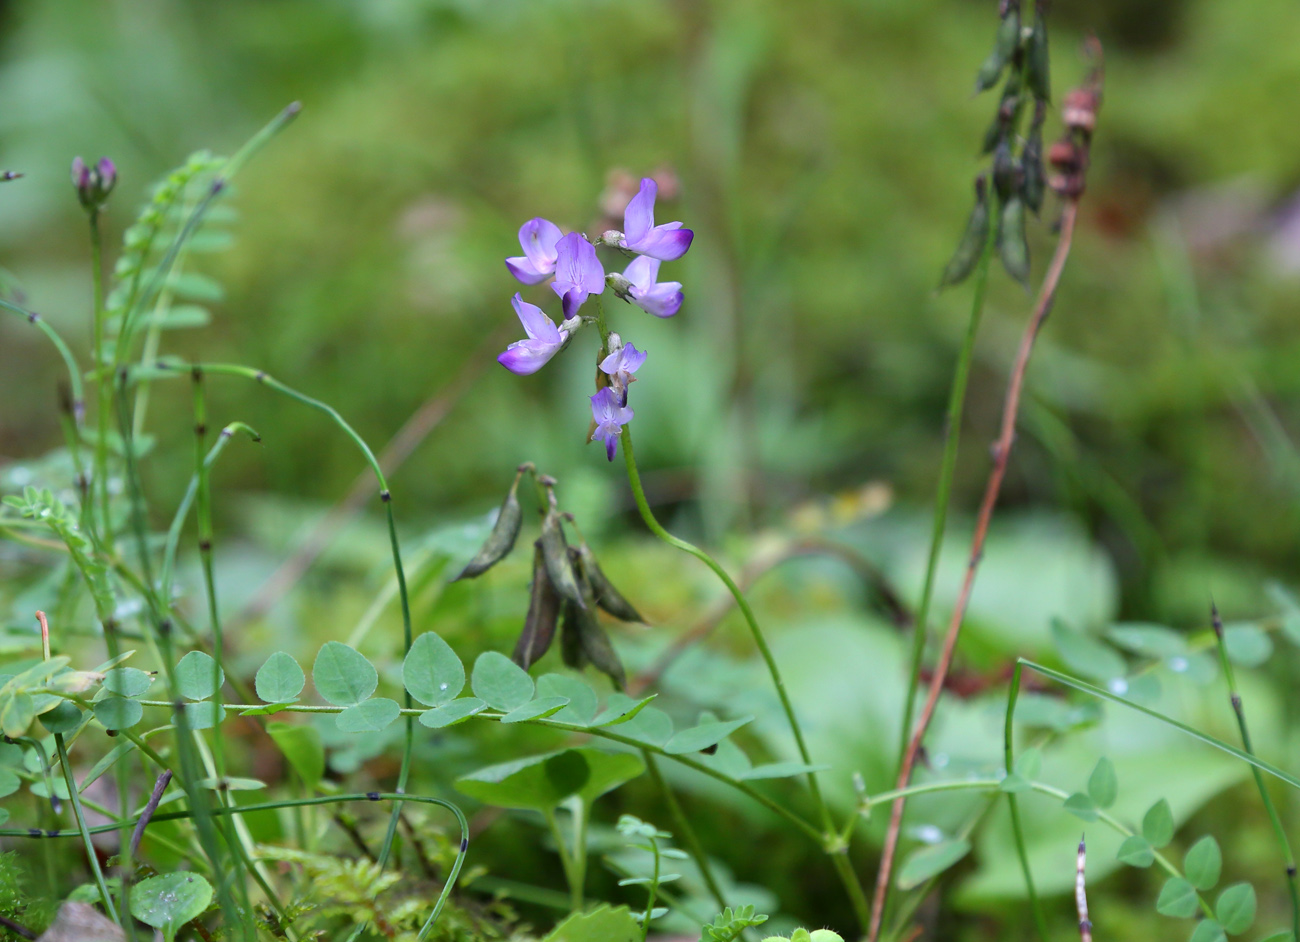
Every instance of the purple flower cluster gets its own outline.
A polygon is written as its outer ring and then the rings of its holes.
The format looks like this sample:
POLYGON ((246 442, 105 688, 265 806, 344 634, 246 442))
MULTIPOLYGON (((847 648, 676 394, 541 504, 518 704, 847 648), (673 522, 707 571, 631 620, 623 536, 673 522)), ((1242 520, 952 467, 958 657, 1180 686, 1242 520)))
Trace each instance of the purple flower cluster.
MULTIPOLYGON (((679 259, 690 246, 694 233, 677 221, 656 225, 653 217, 658 185, 647 177, 626 207, 623 232, 608 231, 592 242, 580 232, 563 233, 555 223, 539 217, 527 221, 518 232, 523 255, 505 259, 507 270, 524 285, 536 285, 551 278, 551 286, 561 302, 562 321, 558 325, 540 308, 516 293, 511 301, 528 338, 512 343, 498 357, 499 363, 518 376, 536 372, 567 345, 576 331, 588 324, 602 319, 579 313, 586 301, 609 287, 620 298, 657 317, 671 317, 679 311, 684 296, 680 282, 658 282, 660 263, 679 259), (596 251, 600 245, 634 257, 622 273, 606 272, 596 251)), ((634 416, 627 404, 629 386, 648 354, 610 332, 604 338, 599 365, 603 378, 595 395, 590 397, 595 429, 591 439, 603 441, 612 462, 621 430, 634 416)))

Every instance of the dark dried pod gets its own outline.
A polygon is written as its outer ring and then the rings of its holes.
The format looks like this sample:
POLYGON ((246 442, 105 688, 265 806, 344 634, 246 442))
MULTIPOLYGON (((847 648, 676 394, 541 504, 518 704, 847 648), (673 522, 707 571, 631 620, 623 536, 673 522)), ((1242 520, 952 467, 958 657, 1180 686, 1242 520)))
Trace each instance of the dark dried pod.
POLYGON ((1009 142, 1019 121, 1023 99, 1021 94, 1022 84, 1019 70, 1013 67, 1006 79, 996 115, 985 135, 982 152, 991 153, 1003 142, 1009 142))
POLYGON ((1050 78, 1049 45, 1046 21, 1041 4, 1038 4, 1027 47, 1026 58, 1026 79, 1028 87, 1037 99, 1042 102, 1050 101, 1050 78))
POLYGON ((567 665, 577 668, 590 664, 611 678, 619 689, 626 687, 626 674, 607 634, 599 624, 594 614, 594 604, 585 609, 581 608, 565 599, 561 632, 562 655, 567 665))
POLYGON ((584 541, 577 551, 583 574, 592 588, 596 604, 611 615, 623 621, 644 623, 644 618, 606 577, 590 547, 584 541))
POLYGON ((996 34, 994 47, 981 66, 977 75, 976 88, 977 94, 995 85, 1019 44, 1020 40, 1020 13, 1018 5, 1008 5, 1003 15, 996 34))
POLYGON ((1004 205, 1019 188, 1020 176, 1020 169, 1016 160, 1013 155, 1009 141, 1003 140, 998 146, 994 154, 992 171, 993 187, 1000 206, 1004 205))
POLYGON ((560 515, 553 509, 546 513, 543 519, 539 541, 546 569, 553 587, 561 596, 582 608, 586 606, 568 550, 563 531, 560 515))
POLYGON ((534 549, 533 579, 530 594, 530 602, 523 629, 513 653, 513 660, 521 667, 526 670, 546 653, 554 638, 561 606, 561 599, 550 581, 539 540, 534 549))
POLYGON ((999 223, 997 242, 999 251, 1004 267, 1009 274, 1023 285, 1028 286, 1030 267, 1029 253, 1025 231, 1025 204, 1019 196, 1014 196, 1003 205, 999 223))
POLYGON ((521 506, 517 494, 519 476, 517 475, 501 507, 492 530, 482 547, 453 581, 476 577, 489 569, 512 551, 521 528, 522 518, 521 506))
POLYGON ((981 255, 987 242, 990 225, 987 185, 984 176, 979 176, 975 182, 975 202, 965 231, 953 255, 945 268, 940 281, 940 288, 960 283, 970 275, 981 255))
POLYGON ((1041 208, 1045 191, 1045 181, 1042 148, 1042 125, 1045 114, 1045 106, 1041 101, 1036 108, 1034 120, 1022 152, 1021 159, 1022 171, 1021 194, 1027 206, 1037 215, 1041 208))

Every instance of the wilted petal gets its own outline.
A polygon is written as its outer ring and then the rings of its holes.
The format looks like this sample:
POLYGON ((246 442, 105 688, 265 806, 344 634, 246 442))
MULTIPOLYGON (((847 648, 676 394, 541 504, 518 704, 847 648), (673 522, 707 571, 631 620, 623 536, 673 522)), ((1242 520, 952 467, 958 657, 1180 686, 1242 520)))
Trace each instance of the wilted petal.
POLYGON ((562 333, 550 318, 537 306, 522 300, 521 294, 516 293, 512 299, 512 304, 527 334, 530 339, 551 343, 561 343, 564 339, 562 333))
POLYGON ((629 246, 645 237, 654 226, 654 205, 657 194, 657 185, 652 178, 642 178, 638 195, 632 198, 625 209, 624 230, 625 240, 629 246))
POLYGON ((626 279, 635 287, 643 289, 650 287, 656 282, 659 269, 661 263, 658 259, 643 255, 637 257, 628 265, 623 274, 626 279))
POLYGON ((506 368, 517 375, 529 375, 536 372, 550 360, 563 346, 563 341, 555 343, 533 339, 513 342, 497 359, 506 368))
POLYGON ((665 318, 673 316, 679 311, 684 297, 681 284, 676 281, 652 285, 648 289, 632 288, 628 295, 635 304, 654 316, 665 318))

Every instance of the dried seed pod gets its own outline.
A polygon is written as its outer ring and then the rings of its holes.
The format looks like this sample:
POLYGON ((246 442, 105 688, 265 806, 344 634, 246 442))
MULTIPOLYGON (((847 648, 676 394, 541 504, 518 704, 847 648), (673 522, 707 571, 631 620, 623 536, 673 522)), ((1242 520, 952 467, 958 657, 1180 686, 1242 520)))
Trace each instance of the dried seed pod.
POLYGON ((553 509, 548 511, 543 519, 539 541, 548 575, 555 589, 561 596, 582 608, 586 606, 570 556, 563 532, 561 519, 558 513, 553 509))
POLYGON ((522 513, 517 494, 519 475, 517 475, 501 507, 492 530, 482 547, 453 581, 476 577, 486 571, 510 553, 514 546, 521 528, 522 513))
POLYGON ((992 174, 994 192, 1000 205, 1004 205, 1019 188, 1020 176, 1020 169, 1016 160, 1013 156, 1009 141, 1005 139, 998 144, 994 154, 992 174))
POLYGON ((1036 108, 1035 117, 1021 155, 1022 172, 1021 194, 1027 206, 1037 215, 1040 211, 1045 191, 1045 182, 1042 149, 1042 125, 1045 114, 1045 105, 1040 101, 1036 108))
POLYGON ((529 607, 524 626, 513 654, 513 660, 521 667, 526 670, 546 653, 554 638, 561 605, 561 600, 550 580, 539 541, 535 543, 533 573, 529 607))
POLYGON ((965 231, 953 255, 945 268, 940 281, 940 288, 960 283, 970 275, 982 253, 988 238, 989 226, 989 212, 987 186, 984 177, 980 176, 975 183, 975 202, 965 231))
POLYGON ((562 654, 567 665, 577 668, 590 664, 607 675, 622 690, 626 685, 626 672, 613 647, 607 634, 599 624, 594 614, 594 604, 583 610, 570 601, 565 600, 561 633, 562 654))
POLYGON ((1029 253, 1025 231, 1025 204, 1019 196, 1014 196, 1003 205, 999 226, 997 242, 1004 267, 1009 274, 1023 285, 1028 286, 1030 266, 1029 253))
POLYGON ((577 550, 583 574, 592 588, 596 604, 610 614, 623 621, 644 623, 642 616, 608 579, 602 571, 594 554, 584 541, 577 550))
POLYGON ((1018 5, 1009 5, 1002 18, 996 34, 994 47, 980 68, 977 76, 976 93, 986 90, 994 85, 1019 45, 1020 39, 1020 13, 1018 5))
POLYGON ((565 665, 576 670, 582 670, 588 662, 582 643, 581 633, 577 616, 582 612, 568 600, 562 600, 562 619, 560 625, 560 635, 561 657, 565 665))
POLYGON ((1049 43, 1045 17, 1040 3, 1035 14, 1034 22, 1028 42, 1026 57, 1026 79, 1029 89, 1040 102, 1050 101, 1050 80, 1049 43))

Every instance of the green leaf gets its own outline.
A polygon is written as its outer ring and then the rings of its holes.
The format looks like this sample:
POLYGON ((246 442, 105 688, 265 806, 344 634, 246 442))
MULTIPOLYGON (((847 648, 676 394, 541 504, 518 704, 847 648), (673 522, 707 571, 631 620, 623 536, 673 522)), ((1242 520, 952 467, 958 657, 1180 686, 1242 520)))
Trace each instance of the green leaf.
POLYGON ((589 804, 608 792, 644 773, 645 767, 643 760, 637 754, 625 752, 615 753, 602 751, 592 747, 585 747, 576 750, 583 755, 588 767, 588 779, 578 790, 578 795, 589 804))
POLYGON ((305 674, 295 659, 285 651, 274 652, 259 669, 255 676, 255 689, 259 698, 268 703, 291 703, 297 700, 305 685, 305 674))
POLYGON ((471 684, 474 694, 490 706, 503 712, 509 712, 523 705, 533 698, 534 683, 531 677, 508 657, 496 651, 488 651, 479 656, 472 671, 471 684))
POLYGON ((589 725, 596 728, 612 726, 622 724, 631 720, 658 696, 653 694, 638 700, 621 693, 615 692, 609 696, 605 710, 595 717, 589 725))
POLYGON ((120 730, 129 728, 139 723, 143 716, 143 707, 138 701, 120 696, 110 696, 93 704, 94 716, 107 730, 120 730))
POLYGON ((785 761, 761 765, 747 770, 738 777, 744 781, 784 778, 831 770, 832 766, 827 764, 811 765, 794 761, 785 761))
POLYGON ((188 872, 178 872, 157 876, 144 880, 132 887, 130 895, 130 909, 133 916, 153 928, 161 930, 170 941, 183 926, 204 912, 212 900, 213 889, 200 874, 188 872))
POLYGON ((554 721, 585 726, 591 723, 596 714, 598 705, 596 693, 591 687, 580 679, 560 674, 548 673, 539 678, 536 685, 538 697, 566 697, 570 704, 553 716, 554 721))
POLYGON ((1093 637, 1071 629, 1059 620, 1054 620, 1051 629, 1053 642, 1062 661, 1075 673, 1104 682, 1123 676, 1127 669, 1124 659, 1112 648, 1093 637))
POLYGON ((1140 835, 1132 835, 1122 842, 1117 853, 1117 859, 1130 866, 1141 868, 1149 867, 1154 862, 1154 850, 1149 842, 1140 835))
POLYGON ((1098 808, 1093 799, 1087 794, 1077 792, 1070 795, 1065 801, 1063 805, 1064 810, 1087 822, 1095 821, 1098 816, 1098 808))
POLYGON ((6 797, 18 791, 21 786, 22 781, 15 772, 7 768, 0 767, 0 798, 6 797))
POLYGON ((1243 882, 1229 886, 1220 894, 1215 907, 1215 913, 1226 932, 1236 935, 1245 932, 1253 924, 1256 914, 1257 903, 1255 890, 1252 885, 1243 882))
POLYGON ((1255 624, 1227 625, 1224 629, 1224 644, 1229 658, 1232 662, 1245 667, 1257 667, 1267 662, 1273 651, 1273 644, 1268 634, 1255 624))
POLYGON ((1014 771, 1025 779, 1031 781, 1037 778, 1041 772, 1042 760, 1042 752, 1036 748, 1030 748, 1023 751, 1016 759, 1014 765, 1014 771))
POLYGON ((211 656, 201 651, 192 651, 183 657, 176 667, 175 675, 179 694, 191 700, 204 700, 214 695, 217 688, 214 678, 219 678, 218 683, 224 683, 224 675, 211 656))
POLYGON ((633 719, 623 725, 619 732, 623 735, 661 748, 673 737, 674 725, 670 716, 654 706, 646 706, 633 719))
POLYGON ((511 711, 500 720, 504 724, 512 724, 529 720, 549 717, 561 710, 569 703, 568 699, 563 697, 547 697, 535 699, 511 711))
POLYGON ((319 694, 332 705, 348 707, 353 706, 370 698, 378 687, 378 675, 374 666, 361 654, 347 645, 336 641, 329 641, 320 649, 313 666, 313 682, 319 694))
POLYGON ((454 700, 464 688, 466 677, 464 667, 460 659, 446 642, 434 632, 428 632, 415 639, 403 663, 402 671, 403 683, 414 699, 427 706, 435 707, 454 700))
POLYGON ((1141 833, 1154 848, 1160 848, 1168 844, 1174 836, 1174 820, 1171 809, 1167 801, 1163 798, 1158 801, 1147 811, 1142 820, 1141 833))
POLYGON ((336 716, 336 723, 339 730, 350 733, 377 732, 382 730, 400 717, 400 708, 396 701, 385 698, 373 698, 348 708, 336 716))
POLYGON ((55 708, 41 715, 40 719, 42 724, 49 733, 71 733, 80 725, 84 717, 83 711, 68 701, 61 701, 55 708))
POLYGON ((1118 783, 1116 773, 1112 762, 1107 757, 1102 757, 1097 763, 1088 780, 1088 794, 1099 808, 1104 809, 1111 807, 1115 802, 1118 796, 1118 783))
POLYGON ((110 670, 105 673, 102 688, 112 694, 130 698, 139 697, 146 693, 153 681, 153 677, 147 672, 134 668, 125 667, 110 670))
POLYGON ((1184 857, 1184 875, 1199 890, 1209 890, 1217 884, 1221 875, 1222 857, 1219 845, 1213 836, 1206 835, 1193 844, 1184 857))
POLYGON ((212 728, 224 720, 226 713, 224 706, 218 707, 214 701, 203 701, 184 704, 184 714, 188 725, 191 730, 200 730, 212 728))
POLYGON ((640 942, 641 931, 637 922, 626 907, 612 908, 606 904, 589 912, 571 915, 552 931, 542 942, 640 942))
POLYGON ((1197 923, 1190 937, 1188 942, 1226 942, 1226 936, 1223 927, 1216 920, 1206 918, 1197 923))
POLYGON ((1126 623, 1113 625, 1106 633, 1108 638, 1116 645, 1135 654, 1160 659, 1187 653, 1187 642, 1183 635, 1169 628, 1160 625, 1141 623, 1126 623))
POLYGON ((569 750, 529 757, 480 769, 456 780, 456 788, 471 798, 500 807, 548 812, 585 785, 590 774, 588 762, 578 749, 569 750))
POLYGON ((1186 880, 1181 877, 1171 877, 1164 885, 1157 899, 1156 908, 1159 913, 1170 917, 1188 918, 1194 915, 1198 908, 1198 900, 1195 888, 1186 880))
POLYGON ((716 744, 741 727, 752 721, 753 716, 724 722, 708 722, 676 733, 662 748, 668 755, 680 755, 700 751, 716 744))
POLYGON ((1259 940, 1259 942, 1293 942, 1293 934, 1291 930, 1279 930, 1259 940))
POLYGON ((14 738, 24 735, 35 717, 35 707, 33 699, 29 694, 18 692, 11 687, 0 698, 0 732, 7 736, 14 738))
POLYGON ((309 791, 314 790, 324 777, 326 756, 320 734, 316 727, 277 721, 267 723, 267 731, 309 791))
POLYGON ((944 872, 965 857, 971 850, 971 843, 965 839, 954 839, 919 848, 911 852, 904 860, 898 872, 896 884, 899 889, 906 891, 919 886, 932 877, 944 872))
POLYGON ((1031 789, 1032 783, 1014 771, 1005 775, 999 784, 999 790, 1005 793, 1017 793, 1027 791, 1031 789))
POLYGON ((444 728, 464 721, 486 709, 488 705, 478 698, 472 697, 458 699, 426 711, 419 718, 420 724, 428 728, 444 728))

